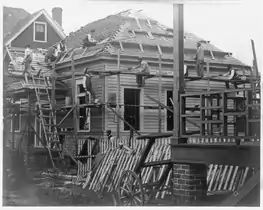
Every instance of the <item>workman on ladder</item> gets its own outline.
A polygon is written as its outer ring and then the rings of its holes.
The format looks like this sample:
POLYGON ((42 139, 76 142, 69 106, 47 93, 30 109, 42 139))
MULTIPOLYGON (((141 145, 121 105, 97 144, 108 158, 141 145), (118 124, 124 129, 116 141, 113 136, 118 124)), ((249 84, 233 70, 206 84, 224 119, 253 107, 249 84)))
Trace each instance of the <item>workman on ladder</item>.
POLYGON ((33 58, 33 54, 31 48, 30 50, 30 45, 26 45, 24 59, 22 63, 23 66, 24 64, 24 69, 23 74, 25 77, 25 79, 28 83, 27 79, 27 75, 25 75, 26 73, 29 74, 30 72, 31 65, 33 58))
MULTIPOLYGON (((144 60, 143 57, 139 57, 138 59, 139 63, 138 65, 127 69, 130 70, 136 70, 140 72, 141 73, 146 74, 150 74, 150 69, 148 64, 147 61, 144 60)), ((137 75, 136 76, 136 81, 139 87, 140 87, 144 86, 145 82, 145 80, 147 76, 137 75)))
POLYGON ((204 50, 200 42, 197 42, 197 49, 196 54, 194 58, 196 61, 196 68, 197 76, 203 77, 204 75, 204 50))
POLYGON ((92 46, 96 46, 97 42, 93 37, 93 36, 95 32, 95 30, 91 30, 91 33, 87 33, 84 39, 83 40, 83 46, 81 47, 85 48, 92 47, 92 46))
POLYGON ((91 96, 91 101, 95 103, 98 103, 98 99, 96 99, 96 96, 94 91, 92 87, 91 76, 92 75, 88 72, 88 68, 86 68, 84 72, 83 82, 83 86, 85 90, 86 94, 86 103, 89 103, 88 97, 89 93, 88 95, 89 92, 91 96))

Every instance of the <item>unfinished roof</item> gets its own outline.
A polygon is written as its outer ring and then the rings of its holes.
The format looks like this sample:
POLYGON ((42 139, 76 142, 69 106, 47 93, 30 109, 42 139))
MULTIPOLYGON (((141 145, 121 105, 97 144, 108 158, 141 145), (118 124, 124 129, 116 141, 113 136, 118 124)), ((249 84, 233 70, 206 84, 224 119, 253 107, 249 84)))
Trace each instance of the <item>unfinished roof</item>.
MULTIPOLYGON (((8 71, 9 75, 17 76, 22 75, 23 70, 24 66, 22 64, 24 57, 24 49, 20 48, 8 47, 6 47, 6 49, 11 61, 10 62, 10 66, 9 64, 8 71)), ((32 66, 36 69, 35 73, 37 73, 41 68, 43 73, 47 75, 51 74, 51 70, 48 68, 44 66, 40 65, 40 64, 44 63, 45 55, 44 57, 45 50, 39 49, 35 49, 37 50, 31 50, 33 51, 33 55, 32 66)))
MULTIPOLYGON (((146 16, 140 11, 127 10, 114 15, 110 15, 103 19, 97 20, 82 27, 78 30, 69 34, 69 35, 66 39, 68 49, 73 48, 78 48, 82 46, 82 41, 87 33, 91 32, 91 30, 95 30, 94 37, 100 43, 96 46, 88 49, 79 49, 76 53, 75 59, 83 57, 88 57, 103 53, 105 54, 116 55, 118 50, 121 49, 121 54, 128 55, 151 57, 156 58, 160 52, 163 59, 173 59, 173 30, 146 16)), ((203 41, 203 46, 205 50, 205 59, 211 63, 241 65, 243 66, 244 64, 227 53, 221 50, 192 33, 187 33, 186 31, 184 44, 185 52, 185 61, 194 61, 193 56, 196 50, 196 42, 203 41), (213 52, 215 59, 213 59, 210 53, 210 49, 213 52)), ((58 63, 69 61, 71 53, 69 53, 58 63)))

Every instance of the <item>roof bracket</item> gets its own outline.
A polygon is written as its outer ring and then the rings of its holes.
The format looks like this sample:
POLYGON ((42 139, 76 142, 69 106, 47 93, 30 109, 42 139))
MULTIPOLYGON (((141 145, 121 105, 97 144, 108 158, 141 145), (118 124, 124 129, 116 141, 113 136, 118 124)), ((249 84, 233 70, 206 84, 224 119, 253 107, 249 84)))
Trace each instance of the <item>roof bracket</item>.
POLYGON ((139 45, 141 52, 144 52, 143 45, 140 43, 139 45))
POLYGON ((119 46, 120 44, 121 51, 124 51, 124 49, 121 41, 119 41, 119 46))

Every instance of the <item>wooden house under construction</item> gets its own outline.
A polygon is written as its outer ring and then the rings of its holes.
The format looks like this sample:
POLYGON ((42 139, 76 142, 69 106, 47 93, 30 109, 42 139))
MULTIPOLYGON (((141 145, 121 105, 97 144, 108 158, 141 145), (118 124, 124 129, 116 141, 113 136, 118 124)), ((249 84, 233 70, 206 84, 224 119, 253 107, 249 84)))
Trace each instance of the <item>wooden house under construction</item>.
MULTIPOLYGON (((38 69, 42 68, 43 75, 48 76, 52 79, 44 82, 34 80, 26 84, 18 71, 13 77, 18 78, 17 82, 10 84, 6 91, 7 97, 11 97, 16 101, 20 101, 18 108, 21 112, 14 116, 19 116, 20 127, 14 136, 9 129, 5 131, 5 139, 15 147, 17 141, 23 137, 24 129, 30 122, 36 132, 29 132, 31 136, 27 145, 31 145, 35 150, 41 150, 43 146, 39 140, 45 136, 38 116, 34 114, 36 100, 35 85, 38 85, 38 89, 47 89, 45 85, 48 85, 51 99, 55 108, 55 120, 60 130, 60 134, 65 135, 66 147, 71 154, 76 154, 76 143, 90 136, 105 138, 108 129, 112 131, 114 137, 129 138, 131 127, 135 130, 134 135, 156 132, 173 131, 173 113, 161 106, 159 102, 172 108, 172 100, 173 81, 173 30, 148 17, 143 16, 140 12, 128 10, 90 23, 76 31, 69 34, 66 40, 68 51, 54 67, 54 69, 48 69, 41 66, 35 67, 38 69), (138 87, 135 74, 115 73, 125 71, 129 68, 138 64, 138 57, 142 57, 149 63, 151 78, 146 79, 144 87, 138 87), (85 95, 82 83, 84 70, 86 68, 95 73, 92 79, 94 91, 100 103, 87 105, 85 101, 85 95), (83 38, 90 30, 95 30, 94 38, 101 43, 87 49, 81 48, 83 38)), ((184 62, 189 77, 196 76, 194 56, 196 52, 196 43, 201 41, 205 50, 205 73, 213 76, 227 72, 227 65, 229 64, 246 74, 245 68, 249 67, 236 59, 232 55, 217 48, 209 42, 191 33, 186 32, 184 42, 184 62)), ((216 90, 226 89, 223 82, 205 80, 185 81, 185 91, 216 90)), ((198 119, 193 119, 186 122, 186 130, 194 132, 198 131, 198 119)), ((229 124, 229 132, 243 131, 242 122, 239 126, 238 119, 229 124)), ((186 103, 191 107, 195 107, 198 99, 189 99, 186 103)), ((39 61, 43 60, 43 56, 39 55, 39 61)), ((241 93, 236 97, 243 97, 241 93)), ((235 106, 233 102, 228 106, 235 106)), ((10 120, 6 124, 10 124, 10 120)))

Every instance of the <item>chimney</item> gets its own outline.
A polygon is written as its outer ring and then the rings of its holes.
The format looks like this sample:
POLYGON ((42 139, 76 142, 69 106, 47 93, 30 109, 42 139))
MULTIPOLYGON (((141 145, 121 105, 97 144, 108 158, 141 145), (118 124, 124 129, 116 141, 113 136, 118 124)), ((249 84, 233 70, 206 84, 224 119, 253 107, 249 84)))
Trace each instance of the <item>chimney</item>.
POLYGON ((62 28, 62 10, 63 12, 62 8, 58 7, 54 7, 52 10, 52 16, 53 20, 55 20, 62 28))

